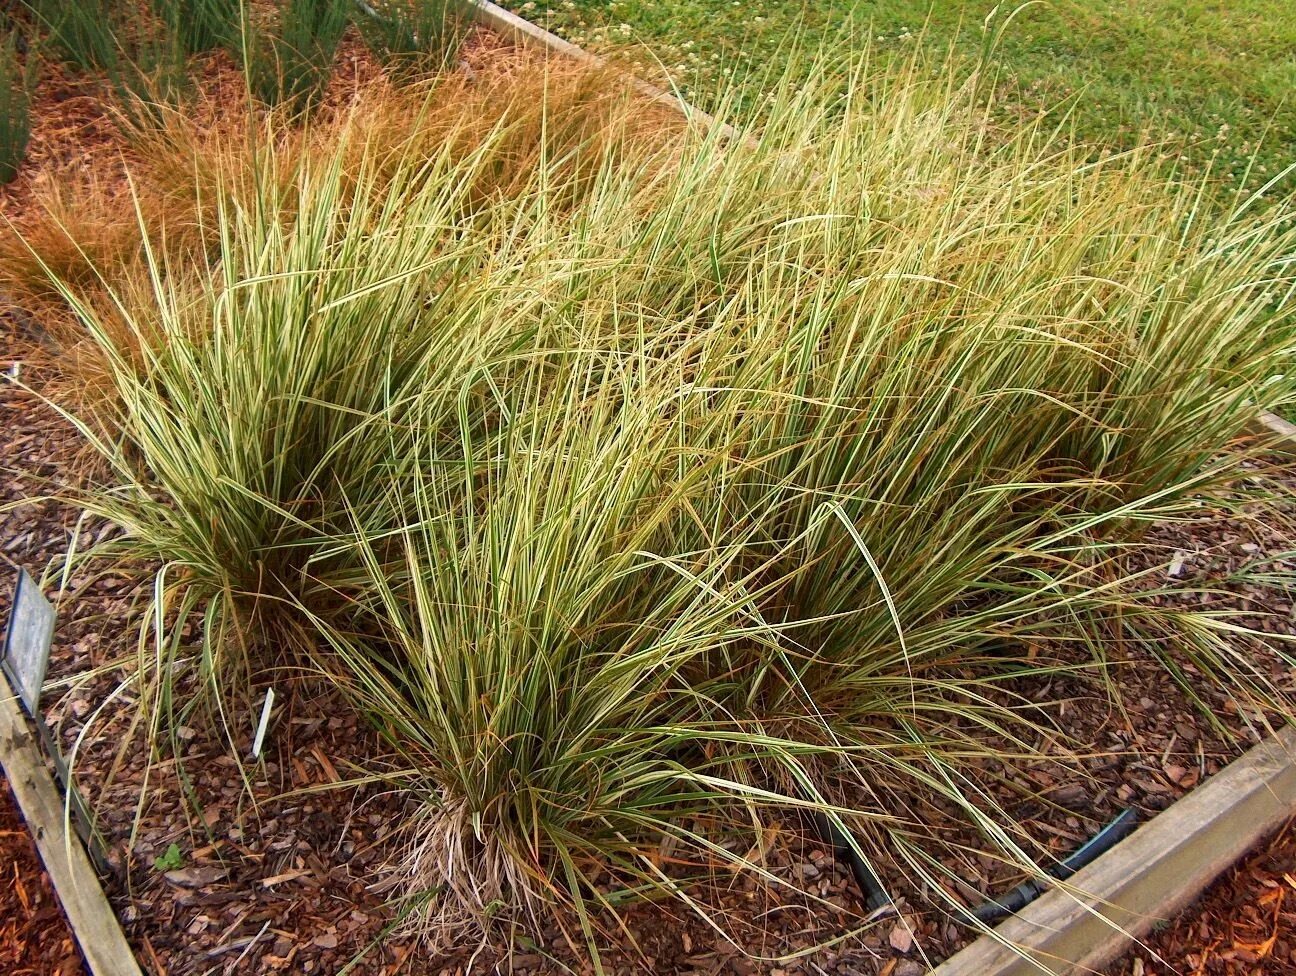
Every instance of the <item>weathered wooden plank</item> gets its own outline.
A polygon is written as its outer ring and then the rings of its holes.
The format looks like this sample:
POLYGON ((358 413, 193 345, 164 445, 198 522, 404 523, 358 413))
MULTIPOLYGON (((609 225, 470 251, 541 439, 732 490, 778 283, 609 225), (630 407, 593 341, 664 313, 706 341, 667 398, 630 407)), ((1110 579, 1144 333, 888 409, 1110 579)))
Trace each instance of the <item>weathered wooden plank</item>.
POLYGON ((471 15, 479 23, 522 46, 543 49, 579 60, 595 63, 603 63, 598 58, 579 47, 487 0, 477 0, 472 6, 471 15))
POLYGON ((1296 727, 1287 727, 1225 768, 1069 880, 1069 890, 1053 889, 994 930, 998 937, 984 936, 934 970, 931 976, 1031 976, 1042 972, 1057 974, 1099 973, 1160 921, 1167 920, 1199 896, 1208 883, 1296 812, 1296 727))
POLYGON ((0 680, 0 761, 36 844, 87 964, 94 976, 141 976, 140 969, 78 837, 67 832, 62 799, 44 761, 39 745, 17 698, 11 692, 6 681, 0 680))
POLYGON ((1296 426, 1277 415, 1261 410, 1246 426, 1247 433, 1265 439, 1275 453, 1296 457, 1296 426))
MULTIPOLYGON (((476 0, 470 6, 472 19, 522 46, 546 51, 595 65, 602 65, 606 63, 603 59, 579 47, 487 0, 476 0)), ((738 130, 689 104, 677 94, 657 87, 637 78, 631 78, 635 90, 653 102, 664 105, 706 128, 718 126, 718 131, 727 139, 752 141, 738 130)))

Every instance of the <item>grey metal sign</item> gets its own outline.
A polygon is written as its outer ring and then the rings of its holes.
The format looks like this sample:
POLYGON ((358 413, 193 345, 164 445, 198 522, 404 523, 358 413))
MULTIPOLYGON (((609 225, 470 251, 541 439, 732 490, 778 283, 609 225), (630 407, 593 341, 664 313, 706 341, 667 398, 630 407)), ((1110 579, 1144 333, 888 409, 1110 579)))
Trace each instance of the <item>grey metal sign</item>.
POLYGON ((39 714, 40 695, 49 659, 55 618, 54 608, 45 598, 36 582, 25 569, 20 569, 18 577, 3 653, 0 664, 30 715, 35 716, 39 714))

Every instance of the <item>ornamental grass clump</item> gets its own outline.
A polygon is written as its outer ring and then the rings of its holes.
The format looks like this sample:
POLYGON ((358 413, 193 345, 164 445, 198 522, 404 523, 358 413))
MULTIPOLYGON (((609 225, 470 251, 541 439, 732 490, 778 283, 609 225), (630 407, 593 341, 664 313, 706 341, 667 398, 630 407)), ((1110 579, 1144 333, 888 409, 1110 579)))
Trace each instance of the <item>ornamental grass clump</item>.
POLYGON ((245 30, 243 42, 249 86, 256 95, 269 105, 283 104, 302 111, 320 95, 331 73, 338 45, 348 24, 352 3, 347 0, 284 0, 270 23, 254 22, 245 30))
POLYGON ((1015 698, 1009 684, 1141 652, 1251 703, 1291 713, 1253 654, 1285 652, 1271 636, 1235 643, 1236 622, 1156 603, 1120 561, 1148 526, 1184 516, 1200 493, 1237 475, 1247 411, 1291 395, 1295 234, 1288 209, 1209 199, 1209 187, 1181 187, 1145 152, 1093 161, 1044 118, 1006 132, 992 124, 992 86, 916 60, 905 73, 872 74, 866 55, 825 52, 814 82, 777 85, 762 123, 720 110, 752 139, 656 116, 626 92, 580 99, 582 67, 508 66, 522 92, 482 125, 463 94, 490 80, 372 91, 310 139, 263 143, 254 180, 218 180, 214 206, 195 208, 198 246, 146 228, 142 264, 104 266, 94 301, 56 282, 110 379, 95 422, 81 425, 112 474, 81 502, 128 528, 107 556, 160 562, 141 669, 162 712, 174 707, 175 663, 188 654, 172 621, 201 620, 200 673, 228 716, 267 668, 291 664, 327 674, 385 737, 401 768, 381 773, 412 798, 389 883, 409 896, 408 921, 442 944, 505 918, 540 924, 551 913, 592 946, 628 896, 672 894, 707 916, 688 879, 731 869, 784 885, 757 857, 768 824, 815 809, 852 827, 866 856, 933 890, 966 892, 945 827, 973 827, 987 852, 1037 874, 1049 863, 983 786, 987 761, 1006 769, 1039 755, 1040 707, 1015 698))
MULTIPOLYGON (((584 131, 626 96, 623 85, 593 96, 588 77, 557 79, 541 157, 531 156, 532 118, 514 119, 507 99, 493 122, 483 117, 481 97, 466 100, 453 82, 433 91, 375 92, 362 110, 318 129, 280 131, 282 116, 272 113, 250 132, 146 134, 132 236, 91 184, 68 197, 52 192, 44 217, 24 226, 6 245, 26 261, 9 265, 15 291, 64 319, 54 333, 72 355, 62 366, 75 380, 56 383, 86 437, 112 468, 114 486, 83 503, 131 529, 128 551, 164 564, 156 600, 181 618, 200 603, 210 628, 199 670, 218 699, 249 684, 246 668, 305 661, 321 638, 302 632, 302 620, 359 602, 368 583, 351 541, 360 524, 379 536, 394 527, 402 473, 388 462, 401 452, 392 439, 424 432, 430 390, 439 392, 442 423, 453 426, 461 410, 484 418, 493 405, 486 366, 497 353, 524 359, 537 334, 535 306, 544 300, 509 261, 529 216, 492 212, 485 201, 504 192, 520 195, 548 150, 564 160, 546 173, 584 173, 584 131), (188 193, 175 192, 183 169, 171 155, 193 152, 188 193), (417 430, 405 416, 415 402, 421 408, 417 430)), ((608 126, 598 125, 598 139, 615 141, 608 126)), ((172 667, 153 662, 168 684, 172 667)))
POLYGON ((367 2, 360 4, 356 22, 370 50, 399 76, 415 75, 446 68, 454 61, 466 33, 467 13, 462 0, 379 0, 372 4, 367 2))
POLYGON ((0 184, 11 182, 15 178, 26 153, 31 133, 30 102, 31 73, 18 56, 17 34, 9 33, 0 40, 0 184))
POLYGON ((108 0, 26 0, 20 7, 30 14, 53 54, 85 71, 112 71, 118 68, 122 59, 120 35, 121 15, 108 0))
POLYGON ((241 41, 244 13, 244 0, 151 0, 152 9, 161 18, 184 51, 190 54, 197 54, 223 47, 236 51, 241 41))

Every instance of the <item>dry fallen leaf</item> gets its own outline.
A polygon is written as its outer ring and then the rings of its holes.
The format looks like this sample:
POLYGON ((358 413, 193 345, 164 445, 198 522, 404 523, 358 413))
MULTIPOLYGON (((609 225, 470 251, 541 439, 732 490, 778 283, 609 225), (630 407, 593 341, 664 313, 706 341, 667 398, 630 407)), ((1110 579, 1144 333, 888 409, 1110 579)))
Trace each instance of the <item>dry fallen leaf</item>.
POLYGON ((891 931, 888 940, 892 948, 901 953, 907 953, 913 946, 913 933, 906 918, 901 916, 891 931))
POLYGON ((202 888, 220 881, 226 877, 227 871, 219 866, 211 865, 209 866, 198 866, 164 872, 164 877, 169 883, 189 888, 202 888))

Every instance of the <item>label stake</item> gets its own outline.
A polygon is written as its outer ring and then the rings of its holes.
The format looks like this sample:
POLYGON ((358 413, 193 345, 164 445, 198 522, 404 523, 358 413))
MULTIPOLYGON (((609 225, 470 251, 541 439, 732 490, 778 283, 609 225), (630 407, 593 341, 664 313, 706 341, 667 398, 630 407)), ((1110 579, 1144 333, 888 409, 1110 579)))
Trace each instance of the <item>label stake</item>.
POLYGON ((252 758, 259 758, 262 748, 275 696, 273 688, 268 688, 256 732, 252 749, 252 758))

